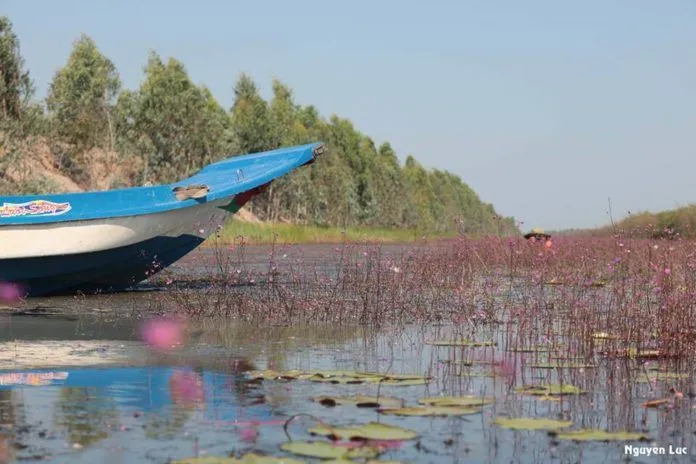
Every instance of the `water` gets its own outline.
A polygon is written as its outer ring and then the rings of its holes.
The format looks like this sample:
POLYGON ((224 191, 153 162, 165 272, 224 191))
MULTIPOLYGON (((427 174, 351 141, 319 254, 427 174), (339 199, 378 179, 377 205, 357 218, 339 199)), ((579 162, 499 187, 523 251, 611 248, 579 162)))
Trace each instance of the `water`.
MULTIPOLYGON (((475 332, 476 340, 498 342, 492 347, 436 347, 426 342, 453 339, 458 329, 445 325, 371 329, 354 326, 317 325, 264 327, 230 323, 219 318, 190 322, 186 346, 171 352, 158 353, 140 343, 142 317, 157 292, 144 292, 81 298, 70 297, 32 300, 21 313, 3 317, 0 335, 0 457, 12 453, 14 460, 65 463, 163 463, 194 456, 238 456, 253 450, 283 457, 280 445, 288 441, 283 424, 295 414, 304 413, 314 417, 296 417, 287 428, 292 440, 323 439, 306 433, 319 420, 337 426, 377 421, 418 431, 419 439, 400 442, 380 457, 410 463, 617 462, 628 460, 623 443, 580 443, 557 439, 544 431, 513 431, 494 425, 495 417, 540 417, 573 421, 572 429, 586 428, 644 431, 653 441, 635 446, 686 447, 690 455, 629 458, 631 462, 694 462, 693 373, 687 369, 685 379, 644 383, 637 381, 643 372, 624 361, 595 358, 584 361, 597 367, 577 369, 542 369, 537 366, 550 360, 547 354, 506 351, 507 329, 499 325, 481 325, 475 332), (495 402, 480 413, 448 418, 386 416, 372 409, 349 406, 325 407, 311 399, 316 396, 378 395, 401 397, 407 406, 417 406, 420 398, 443 395, 494 396, 495 402), (338 370, 426 375, 433 377, 426 386, 337 385, 300 380, 252 382, 248 371, 261 369, 315 371, 338 370), (547 401, 514 392, 516 386, 538 383, 556 383, 562 380, 588 392, 547 401), (641 405, 649 399, 668 397, 672 385, 685 394, 669 408, 647 409, 641 405)), ((264 260, 260 252, 257 267, 264 260)))

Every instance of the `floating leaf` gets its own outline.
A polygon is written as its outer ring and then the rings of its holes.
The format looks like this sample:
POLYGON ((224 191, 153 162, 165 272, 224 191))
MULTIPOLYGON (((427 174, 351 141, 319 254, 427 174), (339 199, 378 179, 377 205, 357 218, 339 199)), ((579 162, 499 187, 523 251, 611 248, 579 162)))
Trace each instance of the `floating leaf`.
POLYGON ((383 414, 405 416, 458 416, 481 413, 482 409, 474 407, 441 406, 440 406, 425 406, 421 407, 410 407, 394 409, 379 409, 378 411, 383 414))
POLYGON ((463 366, 470 367, 474 365, 475 364, 482 364, 484 363, 480 361, 468 360, 443 360, 442 362, 450 364, 458 364, 463 366))
POLYGON ((569 421, 564 421, 541 418, 506 418, 498 417, 493 422, 493 423, 502 427, 518 430, 553 430, 571 426, 573 422, 569 421))
POLYGON ((263 371, 250 371, 248 374, 252 380, 256 380, 260 379, 265 380, 293 380, 308 376, 306 374, 300 371, 294 370, 281 372, 272 370, 265 370, 263 371))
POLYGON ((435 341, 426 341, 425 344, 437 346, 451 346, 474 347, 480 347, 497 346, 497 343, 490 341, 479 342, 475 341, 465 340, 454 340, 450 341, 444 340, 439 340, 435 341))
POLYGON ((323 459, 335 459, 339 458, 354 459, 364 459, 377 457, 381 452, 378 448, 370 446, 350 447, 332 443, 317 441, 291 441, 281 445, 281 450, 302 456, 313 457, 323 459))
POLYGON ((361 372, 356 374, 361 377, 374 378, 379 378, 391 380, 421 380, 430 378, 421 375, 409 374, 386 374, 363 372, 361 372))
POLYGON ((335 396, 319 396, 312 398, 313 401, 329 407, 340 405, 352 405, 364 408, 399 408, 404 406, 404 400, 399 398, 386 396, 372 396, 356 395, 347 397, 335 396))
POLYGON ((395 379, 379 380, 373 383, 378 383, 383 386, 412 386, 425 385, 429 383, 430 379, 428 378, 424 378, 420 379, 402 380, 395 379))
POLYGON ((623 349, 611 352, 606 351, 602 353, 604 356, 611 357, 623 358, 642 359, 658 359, 662 357, 662 355, 659 350, 648 350, 650 349, 639 350, 635 348, 629 348, 627 349, 623 349))
POLYGON ((597 366, 592 364, 572 363, 554 362, 556 363, 540 363, 529 366, 530 368, 535 369, 577 369, 596 368, 597 366))
POLYGON ((328 378, 320 377, 314 377, 309 379, 313 382, 327 383, 334 384, 354 384, 356 385, 368 383, 374 383, 379 382, 379 378, 369 378, 347 377, 332 377, 328 378))
POLYGON ((518 393, 534 395, 547 396, 575 395, 585 393, 581 389, 575 386, 567 384, 559 385, 557 384, 553 385, 528 385, 515 388, 518 393))
POLYGON ((280 457, 266 456, 253 453, 248 453, 240 458, 226 457, 219 457, 209 456, 183 459, 183 460, 172 461, 172 464, 302 464, 305 462, 287 457, 280 457))
MULTIPOLYGON (((355 461, 350 460, 346 459, 333 459, 331 460, 322 460, 320 464, 355 464, 355 461)), ((390 460, 386 460, 368 459, 365 464, 404 464, 400 461, 390 460)))
POLYGON ((367 440, 410 440, 418 437, 418 432, 392 425, 374 422, 363 425, 358 426, 334 427, 330 428, 322 426, 315 427, 308 430, 312 434, 330 437, 331 439, 348 440, 362 439, 367 440))
POLYGON ((482 406, 491 404, 496 400, 491 397, 481 397, 470 395, 465 396, 452 396, 430 397, 423 398, 418 401, 419 404, 435 406, 446 406, 444 407, 453 406, 465 407, 482 406))
POLYGON ((405 386, 424 385, 429 383, 429 378, 409 379, 403 380, 391 378, 379 377, 335 377, 333 378, 311 378, 310 380, 314 382, 337 384, 379 384, 385 386, 405 386))
POLYGON ((647 440, 650 438, 642 433, 622 432, 610 432, 599 430, 588 429, 559 433, 555 438, 562 440, 585 441, 630 441, 647 440))

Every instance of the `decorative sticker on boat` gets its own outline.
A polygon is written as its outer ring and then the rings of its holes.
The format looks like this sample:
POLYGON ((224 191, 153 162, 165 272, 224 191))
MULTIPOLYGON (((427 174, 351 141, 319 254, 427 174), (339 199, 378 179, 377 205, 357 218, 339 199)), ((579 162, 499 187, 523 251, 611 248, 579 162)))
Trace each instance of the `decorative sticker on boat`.
POLYGON ((66 380, 68 376, 68 372, 35 372, 25 373, 19 372, 21 373, 10 373, 0 374, 0 385, 4 386, 13 385, 25 385, 38 386, 49 385, 54 381, 66 380))
POLYGON ((0 207, 0 217, 4 218, 8 217, 27 216, 55 216, 63 214, 71 210, 71 206, 70 203, 57 203, 45 200, 35 200, 20 204, 14 203, 3 203, 0 207))

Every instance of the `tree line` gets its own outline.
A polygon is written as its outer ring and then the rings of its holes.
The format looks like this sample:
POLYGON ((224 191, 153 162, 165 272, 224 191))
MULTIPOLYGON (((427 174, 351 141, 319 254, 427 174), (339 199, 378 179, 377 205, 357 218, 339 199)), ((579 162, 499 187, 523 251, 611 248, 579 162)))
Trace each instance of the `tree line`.
POLYGON ((209 163, 234 154, 248 153, 324 140, 329 151, 314 164, 275 181, 265 193, 254 200, 250 208, 259 217, 268 220, 343 227, 356 226, 413 228, 428 231, 464 230, 471 233, 508 233, 517 231, 513 219, 500 217, 491 204, 485 202, 459 177, 445 170, 426 169, 410 154, 402 165, 389 142, 377 146, 373 140, 356 129, 349 120, 334 115, 324 119, 313 105, 304 106, 294 102, 292 90, 280 80, 273 80, 271 100, 263 99, 253 79, 242 73, 234 87, 234 102, 225 109, 207 87, 193 83, 182 63, 174 58, 164 59, 151 50, 139 89, 123 89, 117 69, 86 34, 75 41, 67 62, 55 73, 44 102, 34 101, 35 89, 20 52, 19 41, 8 18, 0 16, 0 187, 5 194, 54 192, 66 188, 47 175, 41 176, 39 166, 59 171, 83 189, 106 189, 153 183, 168 183, 185 177, 209 163))

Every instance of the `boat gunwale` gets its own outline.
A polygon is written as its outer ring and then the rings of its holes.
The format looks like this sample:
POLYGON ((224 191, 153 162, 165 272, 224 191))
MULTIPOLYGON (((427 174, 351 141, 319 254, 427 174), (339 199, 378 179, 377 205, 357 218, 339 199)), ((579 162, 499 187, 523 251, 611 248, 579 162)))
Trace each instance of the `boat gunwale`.
POLYGON ((90 221, 157 214, 207 203, 228 198, 232 201, 238 195, 266 185, 300 167, 313 163, 324 150, 324 144, 319 142, 277 149, 264 152, 229 157, 208 165, 187 178, 168 184, 149 186, 138 186, 102 191, 71 192, 51 194, 0 196, 0 209, 5 203, 24 204, 39 200, 60 203, 74 201, 82 207, 83 211, 74 212, 64 215, 36 215, 0 216, 0 231, 10 228, 90 221), (200 183, 205 182, 207 175, 211 181, 223 171, 233 173, 260 160, 279 157, 275 166, 253 177, 232 179, 222 182, 218 181, 205 197, 177 200, 173 188, 184 187, 193 182, 200 183), (123 207, 124 199, 120 197, 125 194, 131 194, 135 196, 133 205, 123 207), (87 207, 101 201, 108 201, 108 207, 89 211, 87 207))

